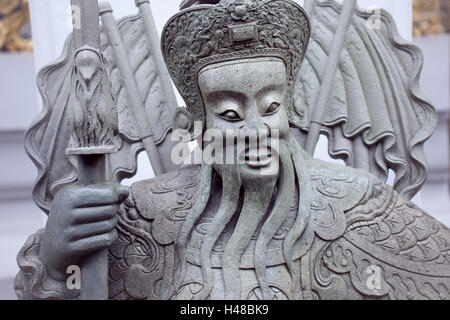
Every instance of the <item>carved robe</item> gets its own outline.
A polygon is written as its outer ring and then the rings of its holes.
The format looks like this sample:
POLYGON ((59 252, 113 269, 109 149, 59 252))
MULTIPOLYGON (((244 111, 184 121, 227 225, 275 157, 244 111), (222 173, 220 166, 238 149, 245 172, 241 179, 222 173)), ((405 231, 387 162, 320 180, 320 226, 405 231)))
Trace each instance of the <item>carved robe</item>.
MULTIPOLYGON (((307 160, 312 186, 312 199, 311 212, 306 229, 294 248, 294 266, 300 272, 299 283, 294 285, 285 264, 282 249, 283 241, 298 215, 298 191, 292 198, 291 213, 269 244, 266 254, 267 278, 274 299, 449 299, 450 281, 450 230, 426 214, 408 200, 366 172, 315 160, 307 160)), ((178 258, 175 243, 180 229, 194 202, 199 182, 199 166, 190 166, 132 186, 132 194, 119 211, 118 240, 110 248, 109 299, 192 299, 203 288, 200 258, 200 250, 203 238, 220 202, 220 179, 216 176, 213 185, 217 189, 208 204, 205 213, 194 228, 187 250, 188 269, 182 285, 178 287, 178 258)), ((45 268, 37 257, 40 232, 30 238, 20 253, 18 259, 21 270, 16 280, 17 294, 23 298, 77 298, 76 294, 65 287, 65 283, 58 283, 46 276, 45 268)), ((253 251, 257 235, 255 234, 240 261, 241 299, 261 299, 262 295, 254 270, 253 251)), ((211 258, 214 276, 214 287, 210 299, 224 299, 224 286, 221 268, 221 258, 225 245, 233 230, 235 221, 231 221, 215 245, 211 258)))

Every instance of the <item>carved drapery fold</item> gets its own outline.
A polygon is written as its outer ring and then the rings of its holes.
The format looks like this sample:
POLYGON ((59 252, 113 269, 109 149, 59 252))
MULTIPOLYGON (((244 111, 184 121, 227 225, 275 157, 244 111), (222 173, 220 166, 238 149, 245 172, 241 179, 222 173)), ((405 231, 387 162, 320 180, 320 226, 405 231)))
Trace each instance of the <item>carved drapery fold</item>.
MULTIPOLYGON (((374 18, 373 13, 355 9, 347 33, 347 38, 342 51, 331 94, 328 101, 327 109, 322 119, 322 133, 329 137, 329 153, 332 157, 344 159, 347 165, 369 171, 386 182, 390 168, 396 175, 394 189, 411 199, 426 181, 427 163, 422 144, 432 135, 437 123, 437 113, 421 92, 418 81, 423 63, 423 57, 419 48, 402 39, 399 35, 392 17, 384 10, 374 18)), ((312 34, 310 44, 294 90, 295 110, 298 115, 296 124, 307 137, 316 100, 325 74, 325 65, 330 53, 332 41, 341 16, 342 6, 331 0, 318 2, 311 16, 312 34)))
POLYGON ((76 299, 79 295, 79 290, 69 290, 65 281, 59 281, 51 278, 47 272, 47 268, 39 256, 39 249, 42 236, 44 229, 43 229, 30 236, 18 254, 17 260, 20 270, 15 279, 15 290, 19 299, 34 300, 76 299))

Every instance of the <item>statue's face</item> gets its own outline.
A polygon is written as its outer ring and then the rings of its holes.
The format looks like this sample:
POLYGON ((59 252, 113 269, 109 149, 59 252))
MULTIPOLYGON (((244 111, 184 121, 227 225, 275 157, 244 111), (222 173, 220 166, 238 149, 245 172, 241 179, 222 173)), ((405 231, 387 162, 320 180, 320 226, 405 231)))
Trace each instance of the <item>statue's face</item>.
POLYGON ((242 178, 249 177, 264 176, 269 177, 278 176, 279 170, 278 151, 279 140, 287 140, 289 132, 289 124, 285 100, 287 84, 285 63, 280 59, 272 58, 255 58, 243 60, 226 62, 209 66, 201 71, 198 79, 206 110, 206 130, 218 129, 223 132, 232 130, 247 137, 252 137, 256 132, 259 136, 259 143, 265 138, 272 148, 261 148, 250 142, 242 139, 222 141, 223 147, 228 151, 230 147, 235 150, 238 161, 246 163, 239 166, 239 170, 242 178))

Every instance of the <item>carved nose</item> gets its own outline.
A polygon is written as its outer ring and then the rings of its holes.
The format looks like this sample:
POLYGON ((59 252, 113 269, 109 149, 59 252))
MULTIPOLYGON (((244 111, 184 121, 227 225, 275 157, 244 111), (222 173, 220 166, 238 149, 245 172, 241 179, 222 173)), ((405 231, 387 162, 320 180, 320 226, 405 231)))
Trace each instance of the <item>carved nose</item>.
POLYGON ((242 132, 244 136, 255 138, 259 137, 259 139, 264 139, 270 136, 270 129, 266 123, 264 123, 262 117, 258 114, 253 114, 247 122, 246 126, 242 128, 242 132))
POLYGON ((262 148, 266 149, 269 144, 270 136, 270 131, 268 127, 264 122, 263 119, 259 113, 256 101, 251 100, 248 106, 247 122, 245 126, 241 128, 240 137, 244 143, 245 149, 245 154, 253 150, 259 152, 259 149, 262 148))
POLYGON ((261 122, 257 123, 253 122, 249 123, 242 128, 243 133, 247 135, 248 134, 253 134, 254 132, 265 131, 267 130, 266 126, 262 123, 261 122))
POLYGON ((257 121, 250 123, 249 121, 248 125, 242 128, 241 135, 247 137, 247 138, 264 139, 268 137, 269 135, 269 131, 266 125, 260 121, 256 122, 257 121))
POLYGON ((247 125, 248 129, 252 131, 255 130, 259 131, 264 129, 265 131, 266 127, 260 114, 259 113, 257 103, 252 99, 251 99, 248 104, 247 125))
POLYGON ((241 141, 245 142, 245 152, 247 153, 253 150, 260 152, 259 148, 266 149, 270 143, 270 132, 264 123, 258 122, 251 125, 245 126, 241 132, 241 141))

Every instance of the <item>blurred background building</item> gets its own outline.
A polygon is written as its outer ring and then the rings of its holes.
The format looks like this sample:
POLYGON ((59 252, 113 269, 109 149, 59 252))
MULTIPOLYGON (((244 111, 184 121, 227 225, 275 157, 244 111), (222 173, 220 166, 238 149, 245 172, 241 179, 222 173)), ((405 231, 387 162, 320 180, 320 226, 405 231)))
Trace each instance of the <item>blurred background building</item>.
MULTIPOLYGON (((70 31, 70 0, 0 0, 0 299, 14 299, 13 278, 17 270, 15 256, 27 237, 45 224, 45 217, 34 204, 31 198, 32 185, 36 175, 36 169, 25 153, 23 146, 24 132, 39 112, 41 102, 35 84, 36 74, 44 65, 57 58, 61 51, 66 36, 70 31)), ((439 124, 433 137, 426 145, 426 151, 430 164, 428 180, 418 200, 422 208, 450 227, 449 158, 450 63, 450 0, 358 0, 360 7, 378 6, 387 10, 394 16, 401 35, 406 39, 413 40, 424 52, 425 62, 421 80, 422 89, 434 104, 439 114, 439 124)), ((176 12, 180 1, 153 0, 151 3, 159 33, 170 16, 176 12)), ((109 0, 115 10, 116 18, 135 13, 134 0, 109 0)), ((138 178, 151 177, 152 173, 148 162, 143 157, 140 163, 141 167, 138 178)))

